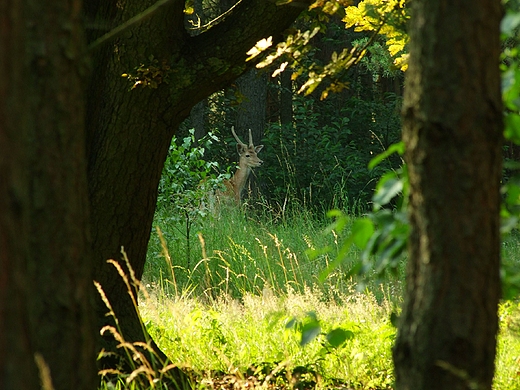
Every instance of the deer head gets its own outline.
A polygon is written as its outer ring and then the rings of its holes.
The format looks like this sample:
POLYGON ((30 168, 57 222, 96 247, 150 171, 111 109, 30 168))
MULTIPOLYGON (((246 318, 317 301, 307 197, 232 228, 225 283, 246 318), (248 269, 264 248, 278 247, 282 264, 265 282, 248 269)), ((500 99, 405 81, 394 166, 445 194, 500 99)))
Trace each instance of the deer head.
POLYGON ((255 146, 253 143, 251 129, 249 129, 249 145, 242 142, 235 132, 233 126, 231 130, 237 142, 237 151, 239 155, 239 167, 230 182, 231 183, 236 201, 240 204, 241 193, 251 172, 252 168, 260 166, 263 162, 257 155, 263 147, 263 145, 255 146))

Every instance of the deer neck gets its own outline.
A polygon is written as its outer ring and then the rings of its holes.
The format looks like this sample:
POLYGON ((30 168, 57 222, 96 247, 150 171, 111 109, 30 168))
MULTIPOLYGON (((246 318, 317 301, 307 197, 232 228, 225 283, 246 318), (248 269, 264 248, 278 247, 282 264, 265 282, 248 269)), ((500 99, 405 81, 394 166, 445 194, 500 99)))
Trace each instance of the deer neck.
POLYGON ((234 190, 236 198, 239 202, 241 193, 249 176, 251 172, 251 168, 244 164, 240 164, 232 179, 233 188, 234 190))

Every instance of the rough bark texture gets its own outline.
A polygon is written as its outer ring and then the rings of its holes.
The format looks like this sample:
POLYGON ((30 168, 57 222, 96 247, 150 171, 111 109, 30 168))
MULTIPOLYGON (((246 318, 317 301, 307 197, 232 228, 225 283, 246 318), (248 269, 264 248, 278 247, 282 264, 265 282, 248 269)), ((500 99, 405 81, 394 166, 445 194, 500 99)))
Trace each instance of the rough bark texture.
POLYGON ((437 0, 413 0, 409 70, 406 76, 403 137, 406 144, 411 191, 410 204, 411 236, 405 301, 394 352, 396 388, 400 390, 439 389, 490 389, 493 376, 497 326, 497 308, 500 292, 499 267, 500 246, 499 225, 499 186, 501 173, 502 117, 499 68, 499 25, 501 14, 500 0, 465 0, 448 3, 437 0))
POLYGON ((236 126, 237 133, 246 143, 248 138, 248 129, 252 130, 253 139, 255 145, 260 143, 266 124, 267 85, 267 75, 264 71, 260 72, 255 69, 250 69, 236 81, 239 94, 242 99, 237 111, 236 126))
POLYGON ((280 123, 283 128, 287 131, 291 131, 293 127, 293 97, 292 76, 292 72, 287 68, 280 76, 280 84, 281 88, 280 97, 279 107, 280 111, 280 123))
MULTIPOLYGON (((183 16, 184 1, 174 0, 159 13, 127 31, 115 41, 98 51, 94 63, 95 72, 90 84, 87 129, 89 195, 92 208, 93 244, 95 259, 95 277, 102 285, 113 306, 123 328, 124 337, 128 340, 143 340, 136 311, 132 305, 124 285, 112 269, 105 263, 108 258, 121 259, 120 248, 124 247, 138 280, 142 275, 157 195, 157 188, 170 141, 180 122, 188 116, 193 105, 230 83, 246 70, 246 52, 261 38, 271 35, 277 37, 296 17, 303 9, 290 6, 279 7, 265 0, 244 0, 219 23, 198 35, 190 37, 184 29, 183 16), (167 78, 167 82, 159 82, 156 89, 139 87, 130 90, 131 84, 120 74, 131 73, 139 64, 154 65, 151 55, 159 65, 166 64, 170 68, 161 75, 167 78)), ((115 26, 140 12, 154 2, 149 0, 136 2, 109 1, 88 3, 87 11, 90 19, 96 17, 98 23, 115 26)), ((105 309, 100 303, 98 313, 101 324, 105 322, 105 309)), ((92 32, 91 40, 97 35, 92 32)))
POLYGON ((206 120, 207 101, 206 99, 196 104, 192 109, 190 113, 191 126, 195 130, 194 133, 195 140, 197 141, 204 137, 207 133, 205 128, 206 120))
POLYGON ((35 0, 15 1, 7 0, 0 3, 0 126, 0 388, 8 390, 50 388, 51 381, 55 389, 93 389, 96 382, 92 300, 93 294, 88 218, 84 122, 85 103, 84 90, 85 67, 83 63, 84 43, 80 25, 81 2, 77 0, 56 1, 50 4, 35 0))
MULTIPOLYGON (((244 142, 248 142, 248 129, 252 130, 253 141, 254 145, 260 145, 262 140, 266 123, 267 95, 267 73, 264 71, 258 71, 255 69, 250 69, 236 81, 239 93, 242 100, 238 107, 236 121, 236 130, 238 135, 244 142)), ((258 188, 260 183, 257 182, 253 169, 248 176, 247 182, 244 185, 244 190, 242 196, 258 194, 258 188)))

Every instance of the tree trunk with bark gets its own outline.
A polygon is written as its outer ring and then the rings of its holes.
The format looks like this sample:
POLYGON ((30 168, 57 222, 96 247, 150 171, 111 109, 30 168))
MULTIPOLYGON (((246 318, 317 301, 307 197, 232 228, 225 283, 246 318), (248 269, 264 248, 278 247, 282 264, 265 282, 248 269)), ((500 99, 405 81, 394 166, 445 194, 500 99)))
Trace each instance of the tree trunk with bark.
POLYGON ((58 389, 93 389, 97 381, 95 367, 95 332, 92 309, 92 261, 88 228, 88 206, 86 172, 84 120, 85 107, 84 84, 86 74, 84 38, 81 25, 81 1, 65 0, 49 3, 33 0, 17 1, 7 0, 0 3, 0 145, 0 387, 7 390, 51 388, 58 389))
POLYGON ((499 192, 502 155, 502 107, 500 91, 499 58, 500 51, 499 28, 501 9, 499 0, 465 0, 448 4, 438 0, 414 0, 412 6, 411 35, 409 69, 406 76, 403 137, 405 142, 411 192, 409 212, 411 228, 406 293, 394 353, 396 388, 400 390, 441 389, 491 389, 498 324, 497 307, 500 295, 499 265, 500 261, 499 209, 500 199, 499 192))
POLYGON ((202 138, 207 135, 206 128, 206 120, 207 100, 205 99, 193 106, 193 107, 190 113, 190 119, 191 125, 194 130, 194 135, 196 142, 202 138))
MULTIPOLYGON (((236 123, 236 130, 238 135, 244 142, 248 143, 248 130, 251 129, 255 146, 261 144, 266 124, 267 98, 267 74, 263 71, 258 71, 255 69, 250 69, 236 81, 238 92, 242 100, 237 110, 236 123)), ((258 194, 258 184, 253 170, 249 177, 245 186, 244 194, 258 194)))
POLYGON ((248 129, 251 129, 255 145, 262 139, 266 123, 267 87, 267 74, 264 72, 260 72, 255 69, 251 69, 240 77, 236 82, 241 100, 239 107, 238 105, 236 122, 237 134, 241 137, 248 134, 248 129))
MULTIPOLYGON (((279 6, 263 0, 253 0, 240 2, 232 11, 196 36, 189 36, 184 27, 184 1, 173 0, 152 16, 126 31, 115 40, 95 51, 94 72, 89 88, 87 132, 89 197, 91 204, 92 214, 95 278, 103 287, 123 328, 123 335, 128 341, 145 340, 136 309, 132 304, 125 285, 105 260, 121 258, 120 249, 124 247, 136 276, 141 280, 155 207, 159 180, 172 136, 195 104, 216 91, 228 85, 253 64, 245 64, 246 52, 260 39, 270 35, 276 40, 303 9, 291 6, 279 6), (131 90, 132 84, 122 74, 142 77, 143 82, 131 90), (135 69, 142 64, 141 68, 157 70, 154 76, 135 69)), ((89 20, 95 19, 98 24, 114 27, 142 11, 155 1, 147 0, 122 3, 116 0, 87 4, 89 20)), ((107 322, 105 306, 99 300, 98 307, 99 326, 107 322)), ((97 38, 93 31, 90 39, 97 38)))
POLYGON ((281 89, 280 94, 280 121, 281 127, 287 131, 291 131, 293 127, 293 96, 292 77, 292 73, 290 69, 286 69, 280 76, 280 85, 281 89))

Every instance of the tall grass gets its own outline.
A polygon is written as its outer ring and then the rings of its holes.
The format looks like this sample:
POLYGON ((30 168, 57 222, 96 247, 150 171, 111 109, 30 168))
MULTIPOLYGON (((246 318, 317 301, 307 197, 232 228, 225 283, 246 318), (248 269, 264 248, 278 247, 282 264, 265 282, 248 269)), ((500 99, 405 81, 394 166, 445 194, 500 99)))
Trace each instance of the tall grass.
MULTIPOLYGON (((162 281, 164 291, 176 294, 191 294, 196 289, 197 293, 214 297, 222 293, 238 298, 246 293, 261 293, 266 287, 278 294, 285 294, 289 287, 298 293, 318 283, 318 276, 327 265, 337 249, 341 238, 333 232, 326 235, 322 232, 329 221, 317 217, 304 209, 288 218, 270 210, 259 215, 241 211, 233 207, 220 210, 217 216, 209 216, 200 223, 197 230, 198 234, 191 238, 192 258, 186 259, 186 237, 179 233, 180 229, 178 223, 168 218, 168 208, 162 208, 157 211, 155 222, 160 234, 154 234, 150 242, 145 274, 148 280, 155 282, 162 281), (322 248, 329 245, 332 252, 312 260, 306 254, 307 249, 322 248), (164 244, 166 245, 172 264, 165 260, 164 244)), ((345 264, 322 287, 327 293, 334 294, 349 288, 349 282, 345 276, 351 265, 345 264)))
POLYGON ((186 365, 209 377, 219 373, 234 373, 238 376, 246 377, 256 371, 256 385, 260 386, 269 376, 276 377, 278 373, 284 372, 283 378, 278 378, 279 386, 285 381, 285 388, 290 388, 287 378, 304 367, 308 375, 307 384, 313 383, 321 388, 330 388, 335 383, 342 383, 362 389, 389 389, 393 381, 390 349, 395 332, 389 321, 392 306, 387 300, 379 304, 373 295, 353 291, 341 301, 326 299, 321 291, 308 289, 301 294, 289 289, 286 294, 279 296, 269 289, 260 294, 245 294, 239 301, 223 294, 209 304, 184 297, 166 300, 160 291, 155 291, 142 307, 141 312, 146 319, 149 332, 175 364, 186 365), (326 349, 325 336, 319 336, 304 347, 300 345, 301 333, 297 327, 287 327, 294 320, 304 323, 311 312, 318 316, 323 334, 337 327, 352 332, 352 338, 339 348, 326 349), (264 376, 259 375, 259 370, 264 370, 264 376))
MULTIPOLYGON (((230 382, 237 388, 316 388, 391 389, 393 385, 391 350, 396 331, 390 321, 392 313, 398 312, 402 297, 402 274, 369 282, 365 291, 356 291, 355 282, 346 275, 359 254, 353 249, 347 256, 353 260, 344 264, 322 283, 317 277, 334 257, 342 240, 335 232, 323 233, 327 220, 304 209, 262 209, 258 212, 223 209, 201 222, 191 243, 193 258, 186 259, 186 239, 169 217, 167 207, 158 209, 155 221, 158 228, 150 243, 144 278, 150 297, 141 301, 140 308, 147 330, 175 364, 197 371, 197 388, 232 388, 230 382), (329 331, 340 328, 350 336, 339 346, 331 346, 327 341, 329 331), (312 341, 302 346, 304 329, 317 318, 319 327, 312 341), (306 254, 307 249, 329 247, 330 251, 312 260, 306 254)), ((520 306, 512 301, 502 303, 500 311, 501 329, 498 341, 497 369, 493 389, 498 390, 520 389, 520 306)), ((520 255, 520 238, 512 235, 503 243, 505 263, 514 264, 520 255)))

